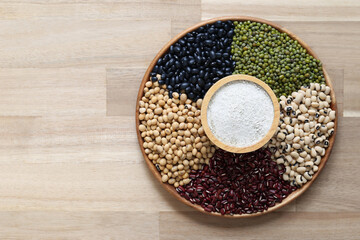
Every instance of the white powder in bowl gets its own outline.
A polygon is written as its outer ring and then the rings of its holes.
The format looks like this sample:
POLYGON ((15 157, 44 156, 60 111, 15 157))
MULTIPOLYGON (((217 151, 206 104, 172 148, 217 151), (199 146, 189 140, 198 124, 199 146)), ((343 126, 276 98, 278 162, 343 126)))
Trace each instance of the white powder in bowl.
POLYGON ((257 84, 250 81, 242 80, 230 82, 224 85, 217 90, 210 100, 207 110, 207 119, 209 127, 214 136, 226 145, 236 147, 247 147, 257 143, 265 136, 270 129, 274 118, 274 107, 271 98, 265 90, 257 84))

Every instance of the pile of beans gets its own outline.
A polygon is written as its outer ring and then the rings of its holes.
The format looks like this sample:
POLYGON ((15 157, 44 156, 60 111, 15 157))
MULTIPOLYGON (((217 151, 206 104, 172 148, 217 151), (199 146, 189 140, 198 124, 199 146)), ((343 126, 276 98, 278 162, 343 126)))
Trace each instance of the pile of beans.
POLYGON ((200 109, 202 101, 193 102, 187 98, 186 94, 173 93, 173 98, 169 98, 168 91, 165 91, 165 86, 159 87, 158 82, 149 81, 145 83, 144 94, 139 103, 139 119, 141 123, 139 129, 144 140, 143 146, 148 157, 161 173, 162 181, 172 184, 176 187, 186 184, 190 182, 189 175, 190 170, 196 170, 201 169, 203 164, 208 164, 215 151, 215 148, 205 134, 202 125, 201 127, 200 109))
POLYGON ((292 186, 301 186, 311 179, 314 173, 318 171, 318 166, 321 161, 321 157, 325 155, 325 150, 329 145, 329 137, 333 134, 334 130, 335 111, 330 108, 331 99, 330 94, 331 90, 329 86, 321 85, 317 83, 312 83, 309 88, 302 88, 287 98, 283 96, 281 97, 280 106, 281 111, 280 116, 280 124, 275 135, 269 142, 269 146, 274 152, 274 158, 278 164, 285 164, 286 170, 283 176, 283 180, 290 181, 292 186))
POLYGON ((231 44, 234 33, 233 25, 232 21, 218 21, 213 24, 208 24, 199 28, 195 31, 188 33, 169 48, 169 50, 164 56, 160 58, 150 74, 152 81, 158 81, 157 74, 161 74, 160 85, 166 84, 170 97, 175 92, 185 92, 189 98, 195 101, 203 97, 208 89, 217 81, 224 77, 232 74, 234 67, 234 63, 231 59, 230 50, 231 52, 231 44))
POLYGON ((329 144, 329 139, 334 131, 335 112, 331 109, 330 87, 326 86, 321 62, 310 55, 296 40, 266 24, 248 21, 218 21, 212 24, 208 24, 188 33, 171 46, 167 52, 159 59, 150 74, 150 79, 145 84, 143 96, 139 102, 139 131, 144 141, 143 146, 145 153, 155 166, 161 175, 162 182, 173 185, 181 196, 194 204, 202 206, 207 211, 223 214, 248 214, 265 211, 284 199, 295 190, 311 180, 315 174, 329 144), (243 154, 235 154, 216 148, 207 137, 201 124, 201 109, 202 99, 210 87, 218 80, 232 74, 247 74, 258 78, 268 84, 278 97, 280 104, 280 123, 276 133, 266 146, 254 152, 243 154))
POLYGON ((250 21, 239 22, 235 21, 235 34, 231 48, 231 53, 236 64, 234 74, 246 74, 251 75, 267 83, 278 97, 282 95, 287 96, 293 92, 299 90, 301 86, 309 86, 310 83, 325 83, 321 62, 310 55, 306 51, 298 42, 289 37, 286 33, 282 33, 269 25, 250 21))
POLYGON ((223 214, 249 214, 264 211, 280 202, 297 188, 291 185, 286 181, 283 180, 282 176, 285 170, 283 165, 277 165, 271 158, 271 152, 267 149, 260 149, 254 152, 243 154, 237 154, 231 153, 218 149, 210 162, 210 166, 205 166, 202 170, 190 172, 191 182, 185 186, 180 186, 176 189, 180 195, 191 202, 202 206, 206 212, 217 212, 223 214))

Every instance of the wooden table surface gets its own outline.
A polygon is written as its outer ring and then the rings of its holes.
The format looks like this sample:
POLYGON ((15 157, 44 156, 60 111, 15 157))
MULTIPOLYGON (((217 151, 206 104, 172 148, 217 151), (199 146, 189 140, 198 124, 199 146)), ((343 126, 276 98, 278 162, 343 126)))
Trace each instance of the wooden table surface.
POLYGON ((360 154, 359 140, 360 134, 360 0, 291 0, 241 0, 197 0, 193 1, 177 0, 89 0, 5 0, 0 2, 0 230, 0 239, 266 239, 360 239, 360 176, 359 172, 360 154), (178 202, 164 190, 147 169, 138 146, 135 132, 134 113, 136 94, 146 67, 161 47, 180 31, 202 20, 224 15, 247 15, 268 19, 288 28, 309 44, 321 58, 334 82, 339 110, 339 129, 332 155, 320 176, 308 191, 289 206, 276 212, 257 218, 232 220, 206 216, 178 202))

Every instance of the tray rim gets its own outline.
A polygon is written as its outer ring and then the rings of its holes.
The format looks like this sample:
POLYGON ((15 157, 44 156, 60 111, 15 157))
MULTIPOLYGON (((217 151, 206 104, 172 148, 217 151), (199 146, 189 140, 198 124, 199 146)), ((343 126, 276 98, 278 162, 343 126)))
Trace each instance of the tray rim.
POLYGON ((336 117, 334 121, 334 133, 329 140, 329 145, 324 156, 323 157, 318 170, 313 176, 312 180, 286 197, 281 203, 279 203, 265 211, 249 214, 221 215, 220 213, 208 212, 203 209, 200 205, 193 204, 180 196, 172 185, 165 184, 161 181, 161 177, 154 164, 150 161, 145 153, 143 146, 143 140, 140 134, 139 127, 139 101, 142 97, 144 87, 150 76, 150 73, 159 58, 167 52, 168 48, 189 32, 193 31, 202 26, 213 23, 219 20, 224 21, 230 20, 233 21, 250 21, 262 23, 269 25, 281 32, 285 32, 293 39, 298 41, 302 47, 306 49, 308 53, 318 60, 319 58, 315 52, 302 40, 296 35, 284 27, 282 26, 267 20, 255 17, 247 16, 225 16, 223 17, 218 17, 202 21, 190 27, 178 34, 165 44, 151 62, 144 75, 139 87, 135 111, 135 124, 138 141, 141 151, 148 168, 161 185, 164 188, 174 197, 181 202, 199 211, 208 215, 229 218, 245 218, 259 216, 272 212, 290 203, 304 193, 314 182, 324 167, 331 153, 335 141, 337 130, 338 119, 337 104, 334 90, 332 82, 328 74, 325 69, 324 64, 322 66, 326 83, 331 89, 330 95, 332 99, 331 105, 331 109, 336 111, 336 117))

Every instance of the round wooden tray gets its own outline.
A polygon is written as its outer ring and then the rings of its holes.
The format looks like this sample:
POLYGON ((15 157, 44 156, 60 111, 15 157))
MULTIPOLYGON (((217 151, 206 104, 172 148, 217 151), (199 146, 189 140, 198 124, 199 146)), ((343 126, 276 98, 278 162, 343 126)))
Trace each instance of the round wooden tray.
POLYGON ((203 100, 201 110, 201 122, 205 132, 208 138, 217 146, 227 151, 235 153, 243 153, 252 152, 260 148, 266 144, 272 137, 275 133, 277 129, 279 123, 280 117, 280 108, 279 103, 275 94, 269 86, 264 82, 260 80, 255 77, 249 75, 239 74, 235 74, 223 78, 216 82, 207 92, 203 100), (266 91, 270 98, 273 105, 274 111, 274 116, 272 124, 269 130, 265 136, 258 142, 250 146, 242 147, 238 147, 230 146, 222 142, 217 138, 215 136, 210 129, 207 119, 207 111, 208 105, 212 97, 219 88, 232 81, 238 81, 243 80, 253 82, 266 91))
MULTIPOLYGON (((277 29, 278 31, 287 33, 291 38, 298 41, 314 58, 319 59, 317 55, 314 52, 307 44, 294 34, 285 28, 269 21, 263 19, 245 16, 229 16, 225 17, 219 17, 201 22, 187 29, 176 36, 161 49, 150 64, 141 82, 138 94, 135 112, 135 121, 138 140, 140 147, 146 163, 155 177, 164 188, 179 201, 199 211, 210 215, 231 218, 243 218, 263 215, 285 206, 301 195, 304 192, 308 189, 318 176, 324 167, 331 153, 334 143, 337 130, 338 114, 336 111, 336 113, 334 132, 329 141, 329 146, 326 151, 326 153, 323 157, 319 166, 318 172, 314 174, 312 180, 292 193, 280 203, 279 203, 265 211, 252 214, 221 215, 221 213, 207 212, 199 205, 193 204, 180 196, 172 185, 162 183, 160 174, 144 152, 143 141, 139 131, 139 101, 142 97, 145 83, 149 80, 150 74, 158 59, 166 53, 170 46, 177 42, 181 38, 185 36, 188 32, 192 32, 198 28, 207 24, 211 24, 219 20, 224 21, 230 20, 235 21, 252 21, 267 24, 277 29)), ((324 76, 327 85, 331 87, 331 99, 332 97, 331 107, 333 110, 337 111, 337 107, 335 95, 332 83, 323 65, 324 76)))

